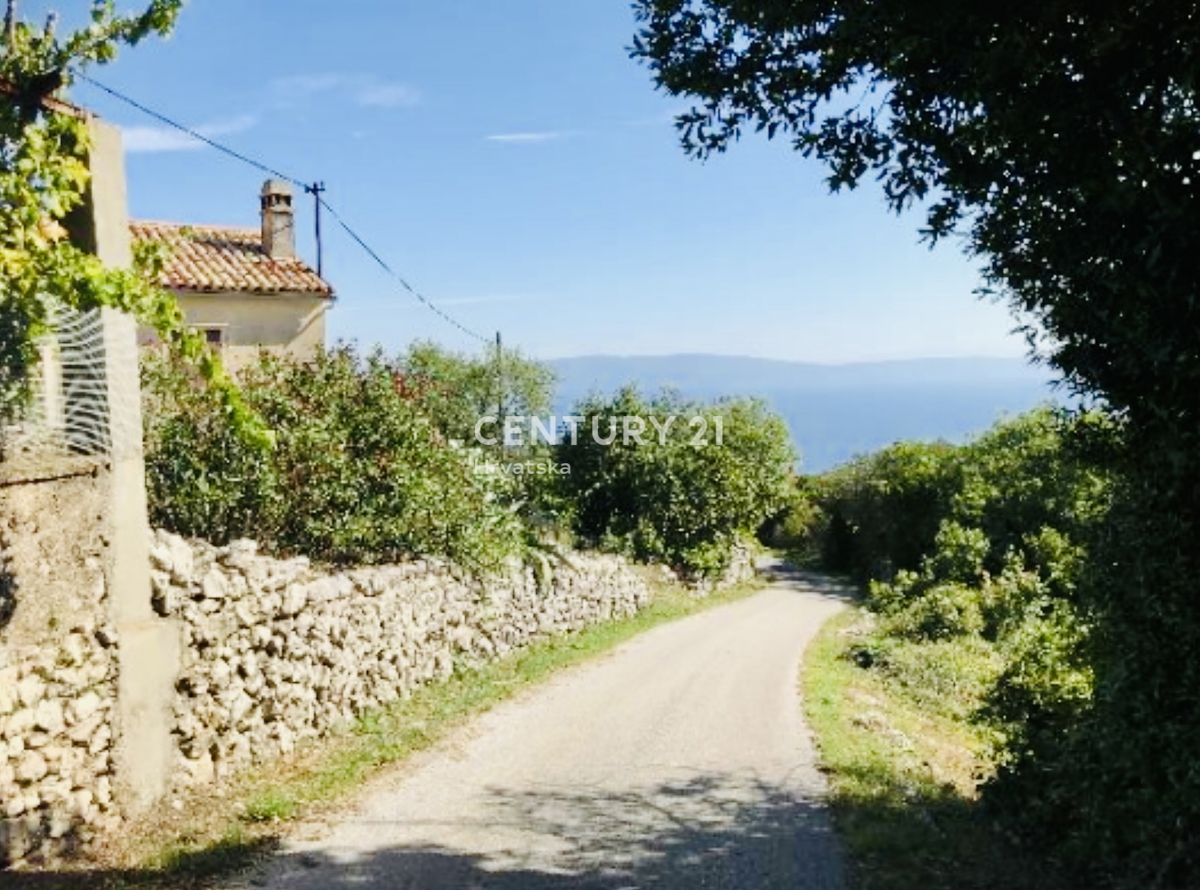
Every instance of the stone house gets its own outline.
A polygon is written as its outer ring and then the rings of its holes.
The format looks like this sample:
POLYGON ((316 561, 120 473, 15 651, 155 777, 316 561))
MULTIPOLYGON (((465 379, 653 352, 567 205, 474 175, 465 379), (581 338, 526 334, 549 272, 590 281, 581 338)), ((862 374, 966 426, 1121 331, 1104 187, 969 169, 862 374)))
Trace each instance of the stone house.
MULTIPOLYGON (((325 315, 333 302, 334 288, 296 254, 292 186, 276 179, 265 182, 261 195, 261 229, 157 222, 130 222, 133 241, 164 244, 170 252, 160 283, 176 294, 188 325, 204 332, 209 343, 220 350, 228 367, 235 368, 253 360, 262 348, 303 358, 312 356, 325 342, 325 315)), ((156 342, 154 331, 143 328, 139 340, 144 346, 156 342)))

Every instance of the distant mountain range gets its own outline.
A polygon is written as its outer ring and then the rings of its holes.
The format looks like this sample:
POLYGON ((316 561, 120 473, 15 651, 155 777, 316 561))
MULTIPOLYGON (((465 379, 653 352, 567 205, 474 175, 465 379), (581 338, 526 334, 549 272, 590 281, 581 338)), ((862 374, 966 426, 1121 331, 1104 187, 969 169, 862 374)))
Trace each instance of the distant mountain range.
POLYGON ((716 355, 686 354, 648 357, 587 356, 549 361, 559 376, 555 413, 564 414, 581 398, 593 392, 610 393, 632 381, 646 394, 671 385, 687 397, 705 399, 723 395, 755 395, 767 401, 786 421, 801 452, 803 472, 821 472, 853 457, 904 439, 961 441, 991 426, 1001 416, 1019 414, 1047 401, 1066 401, 1066 395, 1052 389, 1052 372, 1019 359, 977 358, 927 359, 827 365, 716 355))

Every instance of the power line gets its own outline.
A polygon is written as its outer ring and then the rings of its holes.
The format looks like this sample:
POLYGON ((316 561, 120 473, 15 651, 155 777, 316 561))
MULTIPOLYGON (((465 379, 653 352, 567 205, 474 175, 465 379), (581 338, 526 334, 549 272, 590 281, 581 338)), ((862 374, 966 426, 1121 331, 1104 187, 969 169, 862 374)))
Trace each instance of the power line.
POLYGON ((310 186, 296 178, 283 173, 263 163, 238 152, 222 144, 139 103, 135 100, 101 83, 77 70, 72 70, 72 75, 149 116, 233 158, 249 165, 275 178, 285 180, 309 192, 310 186))
POLYGON ((324 208, 352 240, 356 242, 387 274, 398 282, 407 293, 446 322, 468 336, 484 343, 491 343, 490 339, 479 334, 467 327, 445 312, 412 286, 383 259, 342 217, 322 196, 325 188, 323 183, 309 184, 279 171, 264 163, 249 157, 198 132, 156 111, 78 71, 73 69, 74 76, 156 120, 207 145, 232 158, 257 169, 275 178, 287 181, 314 196, 317 208, 317 219, 318 257, 322 252, 320 241, 320 209, 324 208))
POLYGON ((490 343, 489 339, 468 328, 446 313, 408 283, 405 278, 391 268, 389 264, 357 234, 334 208, 323 198, 318 197, 319 204, 326 209, 342 229, 389 275, 393 278, 412 296, 448 323, 467 335, 484 343, 490 343))

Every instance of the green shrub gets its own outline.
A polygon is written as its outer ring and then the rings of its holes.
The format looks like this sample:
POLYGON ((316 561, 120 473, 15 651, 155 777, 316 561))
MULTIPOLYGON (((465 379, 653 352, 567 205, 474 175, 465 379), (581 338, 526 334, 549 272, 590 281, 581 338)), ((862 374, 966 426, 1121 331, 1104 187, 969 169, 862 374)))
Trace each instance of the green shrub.
MULTIPOLYGON (((1062 599, 1069 599, 1075 596, 1086 555, 1086 547, 1077 540, 1073 540, 1062 530, 1049 526, 1043 526, 1022 539, 1020 550, 1024 552, 1040 578, 1047 586, 1047 594, 1062 599)), ((1090 530, 1075 528, 1074 534, 1091 536, 1090 530)))
POLYGON ((647 401, 634 388, 626 388, 611 398, 593 397, 576 406, 573 413, 583 418, 575 444, 566 439, 554 449, 554 460, 571 466, 570 475, 563 477, 564 498, 570 505, 570 522, 578 536, 644 560, 663 561, 694 574, 718 574, 727 564, 737 541, 750 536, 788 501, 795 455, 785 424, 757 401, 738 399, 705 404, 686 401, 669 392, 647 401), (624 435, 624 417, 640 418, 647 423, 641 441, 624 435), (698 427, 689 424, 693 417, 706 417, 709 427, 700 441, 698 427), (618 433, 611 443, 596 442, 595 429, 604 440, 614 428, 618 433), (721 421, 721 442, 717 444, 716 419, 721 421))
POLYGON ((221 397, 185 366, 161 352, 142 357, 143 414, 145 425, 145 460, 150 519, 153 524, 191 537, 201 537, 222 543, 238 537, 256 537, 265 518, 278 509, 275 504, 281 488, 277 465, 267 457, 267 452, 247 441, 227 418, 221 397))
POLYGON ((973 570, 980 532, 988 544, 980 568, 994 574, 1001 571, 1008 553, 1015 549, 1048 578, 1055 574, 1060 595, 1068 596, 1083 555, 1081 545, 1101 520, 1107 508, 1110 478, 1084 449, 1106 422, 1097 411, 1072 416, 1046 407, 998 424, 969 445, 900 443, 807 482, 816 503, 829 520, 816 529, 827 568, 850 572, 860 579, 890 581, 900 570, 921 571, 927 560, 968 560, 967 564, 934 569, 933 576, 955 581, 973 570), (937 536, 965 534, 943 530, 947 521, 971 530, 972 540, 945 541, 954 552, 944 552, 937 536))
POLYGON ((476 472, 477 452, 447 440, 426 404, 398 384, 401 367, 378 352, 362 359, 352 348, 340 348, 304 363, 265 354, 240 377, 247 401, 274 431, 275 447, 266 459, 239 452, 215 398, 177 369, 159 361, 147 361, 146 457, 152 522, 181 534, 222 542, 237 537, 253 537, 274 553, 301 553, 332 563, 374 563, 395 561, 417 555, 444 556, 472 569, 489 569, 520 550, 524 531, 513 511, 508 476, 476 472))
POLYGON ((1146 447, 1137 466, 1112 465, 1113 440, 1129 433, 1103 412, 1066 413, 1043 409, 1000 424, 978 439, 943 456, 944 473, 921 472, 922 462, 900 460, 895 447, 814 482, 821 508, 831 513, 825 550, 841 554, 868 583, 869 604, 881 617, 877 639, 860 651, 861 663, 892 674, 916 698, 975 703, 957 711, 987 728, 998 772, 984 789, 984 800, 1009 831, 1089 866, 1079 872, 1085 886, 1188 886, 1186 876, 1200 868, 1193 841, 1200 829, 1200 724, 1193 706, 1200 673, 1192 654, 1200 644, 1200 626, 1188 580, 1197 549, 1166 507, 1177 493, 1163 491, 1175 468, 1168 453, 1146 447), (897 492, 923 492, 919 499, 903 500, 897 492))
POLYGON ((1020 551, 1012 550, 1008 554, 1002 571, 997 575, 987 575, 980 586, 980 599, 986 623, 985 634, 988 639, 1002 642, 1025 624, 1032 617, 1037 619, 1053 599, 1052 589, 1037 571, 1025 568, 1025 557, 1020 551))
POLYGON ((849 573, 864 581, 870 579, 890 580, 899 570, 917 570, 924 556, 930 551, 940 525, 949 513, 951 500, 959 486, 961 450, 946 443, 900 443, 872 455, 858 459, 810 482, 814 498, 829 521, 813 530, 823 538, 814 546, 821 551, 827 568, 849 573))
POLYGON ((907 605, 919 596, 927 586, 921 574, 908 570, 900 570, 891 583, 872 579, 867 583, 867 599, 870 606, 875 611, 885 615, 901 611, 907 605))
POLYGON ((878 612, 897 616, 892 625, 896 633, 934 638, 939 636, 977 632, 982 629, 982 614, 977 590, 972 587, 983 576, 983 564, 989 549, 989 542, 981 530, 964 527, 954 522, 944 521, 934 539, 935 550, 923 559, 920 571, 900 570, 891 583, 875 580, 868 582, 869 603, 878 612))
POLYGON ((967 635, 979 635, 985 625, 978 589, 957 583, 948 582, 930 587, 889 615, 883 626, 885 632, 903 638, 932 641, 967 635))
MULTIPOLYGON (((1027 607, 1023 622, 1008 630, 1002 644, 1003 666, 975 719, 990 728, 996 772, 984 788, 984 797, 1016 833, 1039 843, 1049 843, 1062 852, 1090 836, 1094 839, 1098 813, 1106 812, 1108 804, 1092 795, 1106 783, 1094 771, 1100 763, 1094 754, 1106 739, 1094 716, 1095 675, 1088 643, 1089 631, 1071 605, 1046 598, 1027 607), (1094 827, 1079 834, 1084 819, 1094 827), (1099 730, 1101 738, 1090 737, 1099 730)), ((1128 751, 1126 762, 1139 761, 1140 755, 1128 751)), ((1111 852, 1094 850, 1091 855, 1112 856, 1111 852)), ((1093 885, 1092 879, 1084 878, 1084 885, 1093 885)))
POLYGON ((1197 550, 1194 531, 1171 508, 1171 486, 1196 483, 1173 476, 1179 469, 1169 449, 1143 440, 1136 467, 1125 467, 1114 486, 1112 507, 1092 535, 1074 594, 1080 607, 1064 621, 1051 614, 1048 625, 1033 625, 1014 641, 1013 673, 998 689, 994 715, 1009 725, 1015 741, 1004 751, 1011 758, 987 793, 1011 828, 1031 842, 1049 846, 1081 865, 1080 884, 1095 886, 1192 888, 1200 867, 1200 710, 1195 706, 1200 685, 1200 614, 1196 606, 1197 550))
POLYGON ((943 521, 934 540, 934 550, 923 562, 922 571, 928 578, 968 584, 977 583, 982 577, 984 565, 992 546, 987 534, 982 529, 967 527, 953 521, 943 521))
POLYGON ((1104 420, 1094 412, 1071 415, 1046 407, 1000 423, 965 448, 961 484, 951 502, 951 515, 956 521, 983 529, 992 546, 986 568, 997 573, 1010 549, 1026 550, 1030 536, 1049 528, 1077 543, 1089 535, 1106 510, 1109 475, 1078 448, 1076 441, 1104 420))
POLYGON ((794 554, 803 553, 814 558, 820 557, 816 544, 828 522, 828 516, 818 503, 816 494, 809 479, 802 476, 796 476, 787 501, 782 508, 764 522, 758 532, 759 541, 767 546, 790 551, 794 554))
POLYGON ((449 439, 475 445, 475 429, 478 421, 485 416, 542 416, 548 413, 551 406, 555 374, 549 366, 530 359, 517 349, 488 350, 476 355, 455 352, 428 341, 418 341, 395 360, 399 386, 408 397, 419 400, 442 433, 449 439))
POLYGON ((888 648, 886 657, 880 660, 879 670, 895 682, 909 697, 928 710, 962 721, 972 720, 986 703, 1005 664, 1005 659, 995 646, 977 636, 968 635, 933 641, 900 641, 888 648))

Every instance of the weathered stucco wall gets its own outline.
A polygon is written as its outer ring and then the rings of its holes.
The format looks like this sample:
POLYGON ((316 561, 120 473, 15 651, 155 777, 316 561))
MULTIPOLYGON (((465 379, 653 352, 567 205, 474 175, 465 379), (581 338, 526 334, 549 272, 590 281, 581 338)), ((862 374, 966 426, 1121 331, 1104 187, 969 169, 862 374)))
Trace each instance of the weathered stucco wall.
POLYGON ((84 472, 74 465, 64 474, 49 465, 43 473, 27 473, 25 478, 0 477, 0 531, 3 547, 3 588, 8 592, 0 609, 0 862, 36 851, 56 852, 87 839, 92 830, 110 824, 116 816, 113 788, 114 719, 117 681, 116 632, 109 619, 106 567, 108 562, 107 471, 98 466, 84 472))
MULTIPOLYGON (((223 331, 224 341, 222 353, 228 366, 235 369, 253 361, 264 348, 304 359, 313 357, 325 343, 325 314, 330 305, 330 299, 309 295, 266 295, 234 294, 179 294, 178 299, 187 324, 199 328, 216 327, 223 331)), ((138 337, 143 344, 154 343, 156 339, 152 331, 143 328, 138 337)))
POLYGON ((513 566, 508 574, 482 585, 464 580, 447 565, 425 561, 331 573, 311 567, 306 559, 278 560, 258 555, 253 542, 241 541, 219 548, 158 532, 151 550, 156 609, 183 620, 184 658, 176 700, 177 780, 183 784, 209 781, 291 750, 297 741, 325 734, 367 709, 401 698, 425 682, 449 676, 458 661, 492 659, 546 636, 636 612, 650 600, 643 578, 618 557, 574 554, 539 581, 529 567, 513 566))

